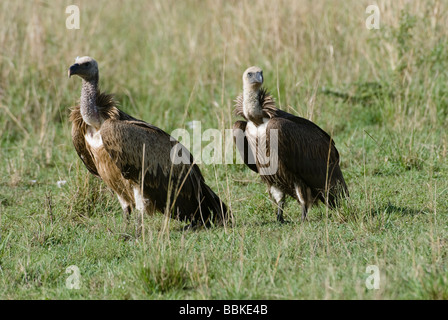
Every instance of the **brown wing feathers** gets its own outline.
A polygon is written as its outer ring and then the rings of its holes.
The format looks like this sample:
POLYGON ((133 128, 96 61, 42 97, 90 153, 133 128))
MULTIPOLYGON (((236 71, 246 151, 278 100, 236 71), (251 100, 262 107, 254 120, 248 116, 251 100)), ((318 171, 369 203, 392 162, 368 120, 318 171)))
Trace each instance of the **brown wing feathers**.
POLYGON ((101 131, 104 145, 109 154, 121 171, 124 177, 131 180, 140 185, 143 171, 145 172, 144 180, 144 196, 150 198, 159 211, 164 212, 169 205, 168 211, 172 208, 174 217, 183 220, 195 220, 200 218, 205 221, 222 216, 223 208, 227 211, 226 207, 205 183, 199 168, 193 162, 193 158, 185 147, 181 146, 190 159, 190 164, 173 164, 170 158, 170 153, 173 146, 177 144, 168 134, 158 128, 141 121, 126 121, 108 120, 103 123, 101 131), (142 168, 143 146, 144 144, 144 168, 142 168))

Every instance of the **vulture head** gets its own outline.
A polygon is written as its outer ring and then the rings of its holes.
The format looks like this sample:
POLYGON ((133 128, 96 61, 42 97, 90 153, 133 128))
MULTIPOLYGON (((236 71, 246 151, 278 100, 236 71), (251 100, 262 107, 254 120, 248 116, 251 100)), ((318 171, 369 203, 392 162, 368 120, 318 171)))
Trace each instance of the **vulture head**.
POLYGON ((245 71, 243 75, 243 87, 248 89, 257 90, 262 86, 263 82, 263 72, 261 68, 254 66, 252 66, 245 71))
POLYGON ((74 64, 69 68, 68 72, 68 76, 71 77, 72 75, 76 75, 80 76, 84 80, 88 81, 97 77, 98 75, 98 65, 96 61, 92 58, 88 56, 83 56, 85 57, 77 57, 74 64))

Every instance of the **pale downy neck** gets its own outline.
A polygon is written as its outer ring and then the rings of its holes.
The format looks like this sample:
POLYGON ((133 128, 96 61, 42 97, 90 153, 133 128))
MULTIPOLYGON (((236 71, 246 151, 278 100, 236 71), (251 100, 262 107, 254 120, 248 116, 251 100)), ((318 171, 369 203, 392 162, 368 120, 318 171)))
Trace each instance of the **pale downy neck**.
POLYGON ((101 121, 98 109, 96 105, 96 101, 98 90, 98 75, 91 79, 87 80, 83 79, 82 82, 81 98, 80 105, 80 109, 83 120, 90 126, 99 129, 101 125, 101 121))
POLYGON ((247 119, 257 124, 263 123, 263 115, 262 106, 260 105, 259 96, 260 88, 257 89, 244 87, 243 90, 243 111, 246 118, 247 119))

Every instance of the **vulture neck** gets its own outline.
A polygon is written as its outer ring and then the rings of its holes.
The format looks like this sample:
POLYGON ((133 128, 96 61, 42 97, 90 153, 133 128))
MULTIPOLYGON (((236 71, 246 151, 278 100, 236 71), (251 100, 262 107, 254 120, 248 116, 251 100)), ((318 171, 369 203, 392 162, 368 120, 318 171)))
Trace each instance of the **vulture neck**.
POLYGON ((243 93, 243 111, 246 119, 251 121, 258 125, 263 123, 263 112, 259 97, 260 89, 244 88, 243 93))
POLYGON ((98 109, 96 105, 96 100, 98 92, 98 75, 93 78, 88 80, 83 79, 82 82, 81 98, 80 107, 81 114, 83 119, 86 124, 95 128, 95 129, 99 129, 101 125, 101 121, 98 109))

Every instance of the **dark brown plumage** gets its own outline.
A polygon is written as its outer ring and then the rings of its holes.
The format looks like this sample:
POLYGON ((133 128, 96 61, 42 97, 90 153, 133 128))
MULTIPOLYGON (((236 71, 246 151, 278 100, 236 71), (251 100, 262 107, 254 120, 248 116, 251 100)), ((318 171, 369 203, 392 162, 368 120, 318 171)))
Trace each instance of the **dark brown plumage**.
POLYGON ((244 72, 243 79, 243 94, 237 97, 234 113, 247 121, 237 121, 234 125, 234 134, 238 149, 246 165, 255 172, 259 173, 262 180, 268 185, 269 191, 278 206, 277 219, 283 222, 283 208, 285 195, 289 195, 297 200, 302 208, 302 219, 306 218, 308 209, 318 200, 319 200, 331 207, 335 207, 339 198, 349 195, 339 164, 339 154, 331 137, 314 123, 306 119, 298 117, 276 108, 274 99, 262 87, 263 79, 262 70, 257 67, 251 67, 244 72), (278 166, 276 172, 268 172, 263 164, 262 155, 263 148, 257 150, 260 142, 266 139, 266 156, 271 157, 271 161, 277 160, 278 166), (278 144, 270 146, 272 133, 277 134, 278 144))
POLYGON ((212 222, 224 222, 227 216, 227 207, 207 185, 198 167, 194 162, 193 158, 186 148, 164 131, 143 121, 133 118, 117 108, 113 96, 100 92, 98 88, 98 69, 96 61, 89 57, 77 58, 76 62, 69 70, 69 75, 79 75, 83 80, 81 103, 71 110, 70 119, 72 123, 72 137, 74 146, 79 156, 89 171, 103 180, 117 195, 124 212, 127 216, 134 207, 142 214, 146 212, 152 214, 155 209, 172 217, 184 221, 190 221, 192 227, 199 224, 208 225, 212 222), (178 147, 178 152, 182 152, 184 162, 174 164, 171 160, 171 150, 178 147))

